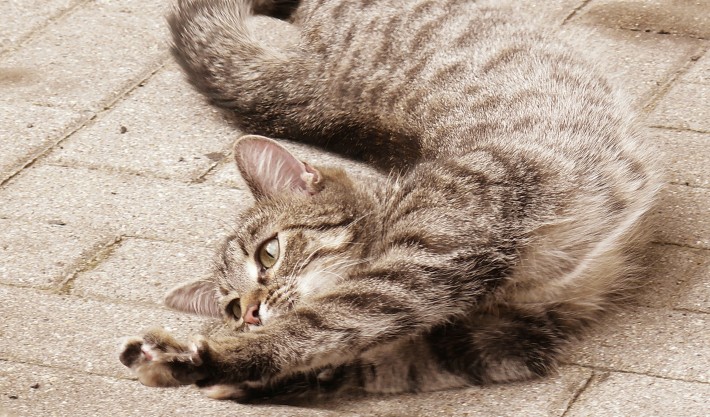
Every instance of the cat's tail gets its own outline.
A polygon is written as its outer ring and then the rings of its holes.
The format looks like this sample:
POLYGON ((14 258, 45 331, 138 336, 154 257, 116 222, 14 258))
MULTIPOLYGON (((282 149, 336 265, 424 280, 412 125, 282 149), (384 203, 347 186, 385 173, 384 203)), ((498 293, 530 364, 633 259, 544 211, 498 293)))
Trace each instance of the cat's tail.
POLYGON ((250 17, 276 3, 262 0, 177 0, 167 19, 173 37, 172 54, 185 72, 190 83, 214 105, 233 111, 241 127, 250 132, 278 136, 287 135, 293 121, 286 121, 278 114, 286 114, 292 107, 307 107, 314 96, 308 74, 298 70, 309 66, 296 48, 281 47, 260 41, 250 28, 250 17))

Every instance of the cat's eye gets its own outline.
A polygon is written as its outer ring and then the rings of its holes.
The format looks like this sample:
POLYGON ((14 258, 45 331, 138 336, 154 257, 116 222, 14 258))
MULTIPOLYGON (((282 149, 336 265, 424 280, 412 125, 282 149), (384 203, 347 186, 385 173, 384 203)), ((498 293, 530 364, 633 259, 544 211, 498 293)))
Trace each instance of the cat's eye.
POLYGON ((261 265, 264 269, 268 269, 274 266, 278 260, 280 255, 280 247, 279 243, 278 238, 274 237, 263 244, 259 249, 257 254, 258 260, 261 265))

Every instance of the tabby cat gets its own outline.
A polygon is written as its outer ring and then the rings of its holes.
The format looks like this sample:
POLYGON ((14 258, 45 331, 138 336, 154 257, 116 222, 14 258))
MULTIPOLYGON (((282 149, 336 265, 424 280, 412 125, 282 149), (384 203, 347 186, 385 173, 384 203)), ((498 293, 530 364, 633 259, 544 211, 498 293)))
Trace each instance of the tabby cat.
POLYGON ((608 310, 638 272, 638 257, 651 229, 645 219, 659 186, 647 150, 642 147, 632 110, 609 82, 560 41, 498 1, 422 0, 178 0, 168 19, 173 38, 173 53, 192 84, 215 105, 229 110, 246 133, 233 147, 237 165, 256 202, 235 221, 235 230, 219 251, 214 278, 181 285, 166 296, 168 307, 223 319, 228 330, 219 336, 195 336, 189 344, 177 341, 162 329, 126 339, 119 359, 148 386, 198 385, 212 398, 246 400, 291 393, 310 386, 317 392, 347 388, 382 393, 438 390, 462 386, 524 380, 551 373, 569 343, 608 310), (335 167, 313 166, 294 157, 285 147, 268 137, 302 141, 370 163, 383 175, 360 178, 335 167), (283 20, 297 30, 297 38, 279 44, 262 40, 252 28, 255 14, 283 20))

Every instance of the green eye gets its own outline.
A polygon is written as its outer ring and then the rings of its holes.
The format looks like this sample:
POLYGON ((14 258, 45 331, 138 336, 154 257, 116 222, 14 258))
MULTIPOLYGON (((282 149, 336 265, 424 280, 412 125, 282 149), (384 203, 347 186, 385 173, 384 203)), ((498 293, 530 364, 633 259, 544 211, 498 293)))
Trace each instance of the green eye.
POLYGON ((263 244, 258 251, 258 259, 262 266, 266 269, 273 267, 279 258, 280 253, 280 249, 279 242, 277 238, 273 238, 263 244))

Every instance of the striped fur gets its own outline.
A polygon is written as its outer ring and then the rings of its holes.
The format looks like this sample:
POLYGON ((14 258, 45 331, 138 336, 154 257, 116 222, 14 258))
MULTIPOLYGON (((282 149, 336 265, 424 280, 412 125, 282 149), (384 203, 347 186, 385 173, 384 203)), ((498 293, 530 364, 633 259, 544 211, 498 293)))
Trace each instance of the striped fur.
POLYGON ((173 52, 192 84, 214 104, 231 111, 240 127, 252 134, 302 141, 369 162, 382 171, 381 177, 364 179, 348 175, 339 168, 313 167, 300 161, 272 140, 251 135, 235 144, 236 161, 257 202, 236 221, 236 232, 222 247, 214 280, 184 285, 167 296, 168 306, 225 318, 227 333, 182 345, 160 330, 128 341, 120 359, 148 385, 198 384, 211 397, 249 399, 265 395, 280 395, 318 386, 381 392, 424 391, 528 379, 551 373, 567 345, 608 310, 639 274, 637 258, 651 231, 645 219, 659 187, 648 150, 642 147, 632 110, 604 77, 559 40, 517 17, 514 9, 493 1, 411 0, 179 0, 168 20, 173 34, 173 52), (286 20, 299 35, 293 42, 280 46, 260 41, 248 23, 255 13, 286 20), (276 238, 281 249, 275 265, 265 268, 259 259, 266 244, 276 238))

